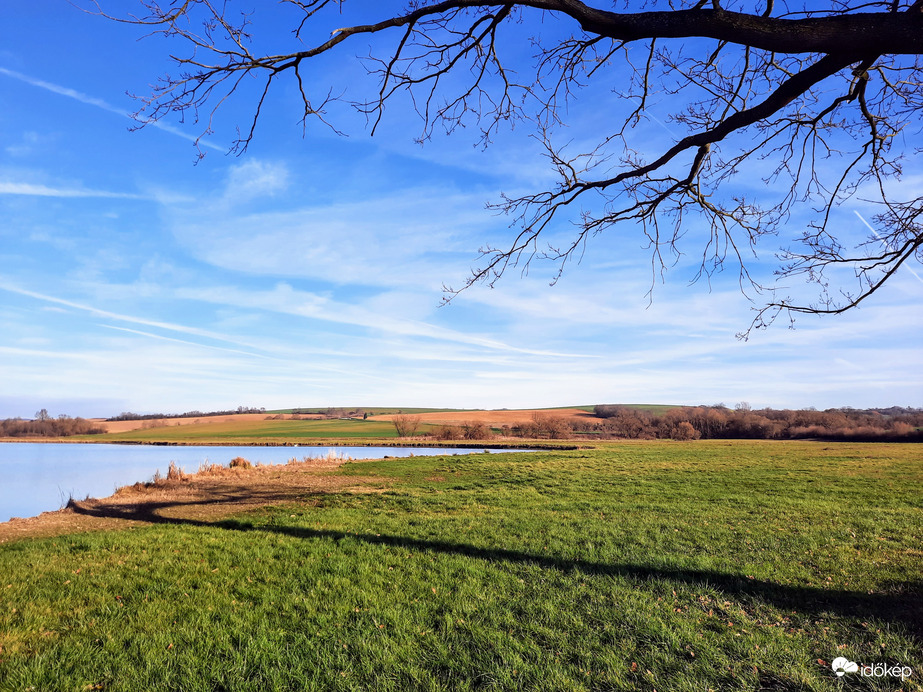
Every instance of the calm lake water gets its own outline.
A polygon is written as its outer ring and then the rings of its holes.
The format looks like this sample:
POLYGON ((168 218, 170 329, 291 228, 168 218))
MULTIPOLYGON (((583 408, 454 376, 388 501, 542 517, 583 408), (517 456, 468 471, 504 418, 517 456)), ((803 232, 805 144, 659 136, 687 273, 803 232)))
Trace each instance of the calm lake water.
MULTIPOLYGON (((15 517, 28 517, 63 507, 71 496, 77 499, 110 496, 117 487, 150 480, 157 471, 165 476, 171 460, 187 472, 194 472, 204 463, 227 465, 234 457, 241 456, 254 463, 282 464, 293 458, 326 456, 330 453, 355 459, 372 459, 385 457, 430 456, 476 453, 483 449, 400 447, 320 447, 156 446, 134 445, 32 443, 0 443, 0 523, 15 517)), ((496 452, 517 450, 491 450, 496 452)))

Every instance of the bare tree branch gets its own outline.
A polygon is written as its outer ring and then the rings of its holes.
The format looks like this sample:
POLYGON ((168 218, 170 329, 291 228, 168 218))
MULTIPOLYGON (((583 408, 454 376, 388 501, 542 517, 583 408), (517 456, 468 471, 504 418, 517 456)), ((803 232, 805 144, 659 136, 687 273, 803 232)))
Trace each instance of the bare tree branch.
MULTIPOLYGON (((559 181, 549 189, 502 199, 493 208, 510 216, 515 233, 506 244, 481 248, 482 263, 460 289, 447 288, 447 299, 479 281, 492 285, 511 267, 545 259, 556 264, 556 278, 571 260, 579 260, 594 234, 640 230, 650 250, 655 277, 680 256, 690 227, 701 233, 699 278, 735 265, 743 292, 766 295, 750 329, 765 326, 782 314, 836 314, 855 307, 877 292, 903 265, 921 260, 921 196, 894 197, 903 162, 922 153, 908 143, 920 135, 923 106, 923 0, 839 0, 825 4, 743 0, 729 10, 716 0, 649 0, 642 11, 613 12, 575 0, 486 1, 482 0, 413 0, 404 11, 389 11, 386 1, 368 11, 380 17, 334 29, 303 49, 279 54, 252 52, 253 15, 230 13, 231 2, 184 0, 165 7, 143 0, 144 15, 119 18, 185 45, 186 53, 174 56, 180 75, 164 77, 142 101, 141 123, 175 114, 191 117, 209 132, 217 108, 238 94, 245 75, 259 78, 252 120, 233 148, 240 153, 256 135, 258 122, 275 85, 287 74, 293 75, 303 102, 305 127, 315 119, 337 130, 328 111, 346 98, 335 84, 313 93, 323 76, 312 68, 315 59, 378 34, 394 37, 389 51, 366 62, 377 87, 366 101, 348 102, 366 115, 374 134, 390 101, 407 96, 422 121, 421 142, 431 137, 437 125, 449 133, 472 122, 480 128, 480 143, 486 147, 505 123, 530 123, 559 181), (570 101, 599 82, 622 96, 627 107, 587 150, 573 153, 555 141, 570 101), (795 216, 813 219, 781 254, 776 286, 764 286, 746 267, 763 239, 777 235, 795 216), (527 15, 564 18, 573 28, 572 34, 537 33, 531 41, 535 54, 530 73, 508 57, 511 30, 527 15), (669 126, 683 132, 658 153, 644 157, 634 140, 655 95, 673 108, 669 126), (846 247, 833 227, 836 214, 849 199, 879 206, 866 241, 846 247), (783 285, 793 278, 819 288, 816 301, 781 296, 783 285), (559 231, 564 221, 573 225, 571 240, 556 247, 539 245, 550 229, 559 231), (766 192, 756 200, 743 196, 738 181, 763 179, 766 192), (855 284, 833 288, 830 273, 841 282, 842 268, 851 270, 855 284)), ((293 13, 293 35, 304 41, 350 6, 345 0, 282 0, 293 13)))

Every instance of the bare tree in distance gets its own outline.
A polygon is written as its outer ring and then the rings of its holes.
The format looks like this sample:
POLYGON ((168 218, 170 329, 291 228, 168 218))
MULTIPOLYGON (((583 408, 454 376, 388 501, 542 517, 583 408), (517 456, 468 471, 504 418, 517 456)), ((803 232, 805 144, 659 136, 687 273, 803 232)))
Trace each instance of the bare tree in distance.
POLYGON ((504 197, 493 207, 511 216, 515 230, 508 242, 481 248, 481 262, 461 288, 447 288, 446 300, 475 283, 494 284, 509 268, 545 259, 555 264, 556 280, 571 260, 579 260, 590 238, 603 232, 639 233, 651 252, 654 279, 674 263, 691 243, 699 260, 696 280, 733 266, 745 295, 759 298, 751 330, 769 325, 781 314, 837 314, 854 308, 879 290, 903 265, 923 262, 923 196, 911 186, 901 189, 902 164, 918 162, 922 99, 920 55, 923 51, 923 0, 666 0, 589 4, 576 0, 529 0, 522 2, 459 0, 366 3, 357 9, 356 22, 343 27, 340 13, 354 8, 348 0, 282 0, 291 13, 291 30, 304 46, 297 51, 255 51, 258 17, 230 2, 187 0, 162 5, 141 0, 145 15, 118 20, 139 24, 185 45, 186 53, 174 55, 181 73, 163 78, 144 101, 138 117, 143 123, 177 113, 192 117, 208 133, 216 110, 251 76, 260 84, 250 119, 233 148, 240 153, 248 147, 273 87, 287 76, 300 91, 305 125, 313 119, 337 130, 331 109, 341 99, 367 115, 374 134, 390 100, 408 95, 421 119, 420 141, 429 139, 438 126, 450 134, 461 127, 477 126, 481 145, 488 146, 502 126, 522 121, 532 127, 558 177, 554 186, 517 197, 504 197), (572 100, 599 83, 612 88, 627 105, 586 149, 574 153, 556 140, 572 100), (345 101, 342 85, 326 84, 314 66, 318 57, 330 52, 351 60, 376 33, 392 40, 385 52, 364 59, 375 86, 363 101, 345 101), (790 238, 777 240, 778 276, 771 287, 747 270, 757 250, 803 216, 810 218, 790 238), (673 141, 651 155, 638 133, 654 100, 668 110, 673 141), (847 200, 873 209, 864 240, 851 240, 841 227, 847 200), (516 33, 532 17, 534 60, 527 72, 509 54, 521 45, 516 33), (573 237, 562 246, 548 246, 543 239, 566 222, 573 224, 573 237), (785 282, 804 281, 816 288, 809 297, 792 296, 785 282))
POLYGON ((411 415, 403 414, 392 417, 392 422, 399 437, 411 437, 416 434, 422 420, 421 416, 417 415, 411 415))

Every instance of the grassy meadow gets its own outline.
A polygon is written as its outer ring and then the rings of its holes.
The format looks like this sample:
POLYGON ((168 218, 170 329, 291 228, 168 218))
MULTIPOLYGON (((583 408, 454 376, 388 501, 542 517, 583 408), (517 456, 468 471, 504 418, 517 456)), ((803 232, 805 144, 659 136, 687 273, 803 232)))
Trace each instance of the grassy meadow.
POLYGON ((923 463, 916 445, 712 441, 615 443, 584 450, 401 459, 345 464, 334 473, 375 478, 379 492, 306 494, 302 501, 211 521, 171 520, 140 528, 0 544, 0 690, 697 690, 923 690, 923 463), (860 663, 911 666, 911 678, 835 676, 829 664, 838 655, 860 663))

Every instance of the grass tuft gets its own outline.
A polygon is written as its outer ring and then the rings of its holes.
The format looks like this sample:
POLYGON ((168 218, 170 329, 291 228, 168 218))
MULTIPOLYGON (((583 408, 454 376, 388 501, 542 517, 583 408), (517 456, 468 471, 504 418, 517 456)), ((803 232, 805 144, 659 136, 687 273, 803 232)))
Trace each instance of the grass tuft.
POLYGON ((248 460, 239 456, 232 459, 229 464, 229 468, 249 469, 253 468, 253 464, 248 460))

